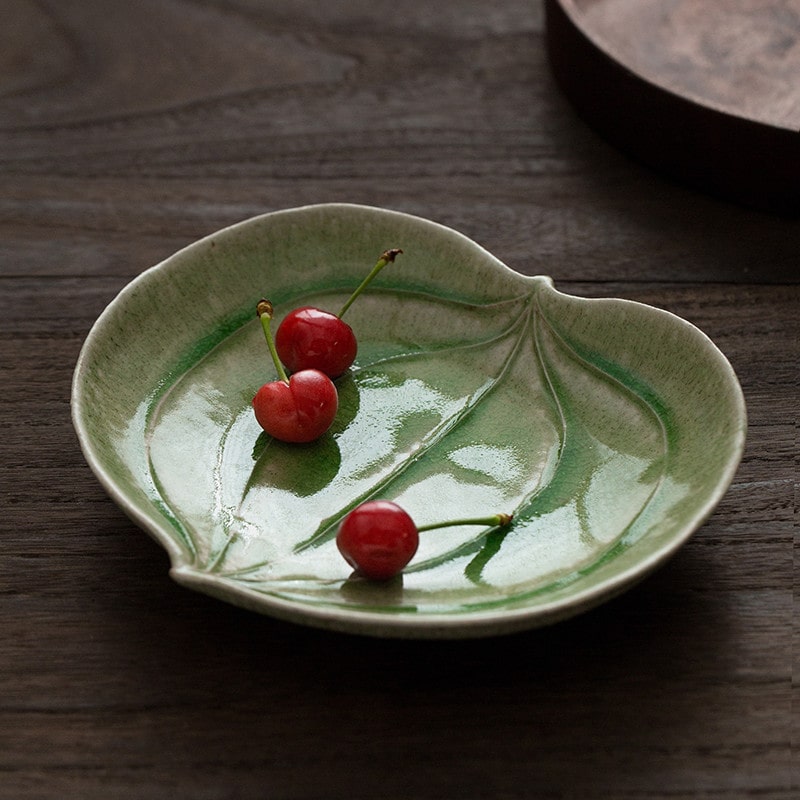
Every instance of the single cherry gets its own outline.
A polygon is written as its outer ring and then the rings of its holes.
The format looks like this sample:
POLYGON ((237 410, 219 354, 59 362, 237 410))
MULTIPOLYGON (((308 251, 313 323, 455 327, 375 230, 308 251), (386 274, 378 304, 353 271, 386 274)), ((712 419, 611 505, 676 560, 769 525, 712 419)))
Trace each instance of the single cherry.
POLYGON ((340 376, 352 365, 357 354, 357 340, 352 328, 341 319, 352 303, 384 266, 394 261, 397 255, 403 253, 399 248, 384 251, 371 271, 349 298, 337 315, 314 307, 306 306, 294 310, 285 317, 278 328, 275 337, 275 346, 280 359, 290 373, 305 369, 318 369, 333 379, 340 376))
POLYGON ((486 517, 455 520, 417 527, 408 513, 398 505, 390 501, 378 500, 365 502, 354 509, 343 519, 338 531, 336 541, 339 550, 347 562, 366 577, 375 580, 387 580, 400 573, 411 560, 417 551, 420 532, 457 525, 482 525, 494 527, 508 525, 512 519, 512 515, 501 513, 486 517))
POLYGON ((357 340, 351 327, 334 314, 315 307, 305 306, 291 311, 283 320, 277 330, 275 340, 280 359, 290 373, 309 368, 321 371, 331 378, 339 377, 352 365, 357 353, 357 340))
POLYGON ((285 442, 298 443, 310 442, 322 436, 331 426, 338 408, 338 393, 330 378, 318 370, 306 369, 297 372, 288 377, 276 353, 270 325, 273 314, 272 303, 262 299, 257 306, 257 311, 278 375, 278 380, 264 384, 258 391, 252 401, 256 419, 261 427, 275 438, 285 442))

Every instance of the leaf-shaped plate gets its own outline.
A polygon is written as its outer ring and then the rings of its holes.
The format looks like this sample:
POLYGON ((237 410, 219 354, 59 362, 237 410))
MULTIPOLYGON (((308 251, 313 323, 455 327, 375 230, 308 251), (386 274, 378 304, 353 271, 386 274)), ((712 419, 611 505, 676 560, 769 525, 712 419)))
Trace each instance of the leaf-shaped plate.
POLYGON ((138 277, 104 310, 84 344, 74 375, 72 417, 86 458, 102 484, 127 513, 167 549, 176 581, 239 605, 295 622, 380 636, 451 637, 486 635, 532 627, 572 615, 619 593, 670 557, 706 518, 729 485, 742 453, 747 419, 740 387, 726 359, 700 330, 667 312, 621 299, 578 299, 555 291, 550 278, 520 276, 463 235, 438 224, 398 212, 346 204, 328 204, 274 212, 243 222, 194 243, 138 277), (295 306, 310 303, 335 311, 388 246, 405 250, 347 313, 360 342, 357 363, 339 382, 340 410, 331 432, 310 445, 284 445, 261 434, 252 414, 251 399, 259 385, 275 376, 253 308, 266 295, 276 306, 276 321, 295 306), (354 577, 334 546, 337 523, 356 504, 376 496, 403 504, 418 524, 502 511, 516 515, 510 528, 452 527, 422 534, 420 549, 403 575, 385 585, 354 577))

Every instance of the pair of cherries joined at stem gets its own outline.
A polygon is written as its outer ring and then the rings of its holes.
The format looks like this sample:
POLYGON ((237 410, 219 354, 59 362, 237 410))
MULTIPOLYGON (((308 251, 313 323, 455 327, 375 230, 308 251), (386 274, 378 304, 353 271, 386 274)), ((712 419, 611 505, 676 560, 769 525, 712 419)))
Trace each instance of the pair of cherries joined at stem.
POLYGON ((336 539, 337 547, 347 562, 366 578, 383 581, 389 580, 401 572, 412 559, 418 548, 420 532, 458 525, 478 525, 494 527, 505 527, 511 523, 512 515, 501 513, 486 517, 462 519, 417 526, 409 514, 397 504, 382 499, 363 503, 351 511, 340 524, 336 539))
POLYGON ((308 443, 322 436, 330 428, 338 409, 338 393, 331 379, 321 371, 314 369, 305 369, 288 376, 277 354, 271 331, 273 308, 269 301, 262 299, 257 306, 257 311, 278 376, 278 380, 266 383, 257 391, 252 402, 257 423, 269 434, 281 441, 293 443, 308 443))
POLYGON ((273 305, 267 300, 261 299, 256 308, 279 379, 265 384, 258 390, 252 401, 257 422, 267 433, 284 442, 307 443, 320 438, 333 423, 338 409, 338 394, 333 381, 351 366, 357 354, 357 341, 351 327, 341 319, 352 303, 384 266, 394 261, 402 249, 385 250, 369 274, 356 289, 337 315, 312 307, 297 308, 285 317, 273 339, 271 331, 273 305))

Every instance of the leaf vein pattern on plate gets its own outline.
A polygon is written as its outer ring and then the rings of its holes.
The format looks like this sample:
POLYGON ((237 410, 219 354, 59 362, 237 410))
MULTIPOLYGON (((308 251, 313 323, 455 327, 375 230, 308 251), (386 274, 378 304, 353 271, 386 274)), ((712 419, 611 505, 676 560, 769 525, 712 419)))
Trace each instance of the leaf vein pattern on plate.
MULTIPOLYGON (((635 382, 614 375, 571 345, 543 315, 533 295, 480 309, 421 295, 402 299, 408 315, 396 324, 416 324, 414 346, 398 352, 399 334, 389 324, 385 343, 366 338, 356 369, 339 381, 340 414, 330 433, 310 446, 285 445, 265 437, 254 421, 249 401, 260 383, 272 378, 258 327, 246 324, 191 368, 162 401, 150 432, 150 468, 168 506, 190 531, 197 546, 196 566, 251 589, 306 602, 350 605, 348 570, 332 541, 340 518, 367 497, 380 496, 403 504, 419 524, 491 511, 516 511, 510 530, 455 528, 423 533, 420 550, 405 574, 396 609, 449 610, 508 602, 569 580, 598 562, 631 534, 641 514, 658 492, 667 469, 669 437, 659 409, 636 391, 635 382), (447 341, 448 325, 458 334, 447 341)), ((390 319, 399 299, 388 293, 372 299, 372 316, 390 319)))

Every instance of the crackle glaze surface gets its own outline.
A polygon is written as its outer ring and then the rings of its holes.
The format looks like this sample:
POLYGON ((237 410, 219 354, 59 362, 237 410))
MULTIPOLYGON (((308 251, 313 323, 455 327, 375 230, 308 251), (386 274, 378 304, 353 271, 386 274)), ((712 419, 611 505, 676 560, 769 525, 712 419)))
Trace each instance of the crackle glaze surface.
POLYGON ((331 203, 264 215, 205 238, 141 275, 104 312, 87 339, 74 376, 73 419, 88 461, 114 499, 168 550, 176 581, 240 605, 296 622, 373 635, 445 637, 485 635, 539 625, 577 613, 623 590, 668 558, 706 518, 729 484, 742 453, 746 423, 741 390, 728 362, 700 330, 665 312, 628 301, 579 299, 557 292, 549 278, 519 276, 469 239, 440 225, 393 211, 331 203), (273 300, 277 319, 301 303, 336 311, 382 251, 391 246, 405 250, 347 313, 360 342, 354 369, 337 381, 341 409, 329 434, 309 445, 283 445, 262 433, 251 412, 252 395, 274 373, 254 309, 261 295, 273 300), (354 577, 334 546, 337 523, 356 504, 373 496, 393 500, 404 506, 419 524, 501 511, 516 514, 509 529, 458 527, 423 533, 418 553, 403 575, 385 585, 354 577))

